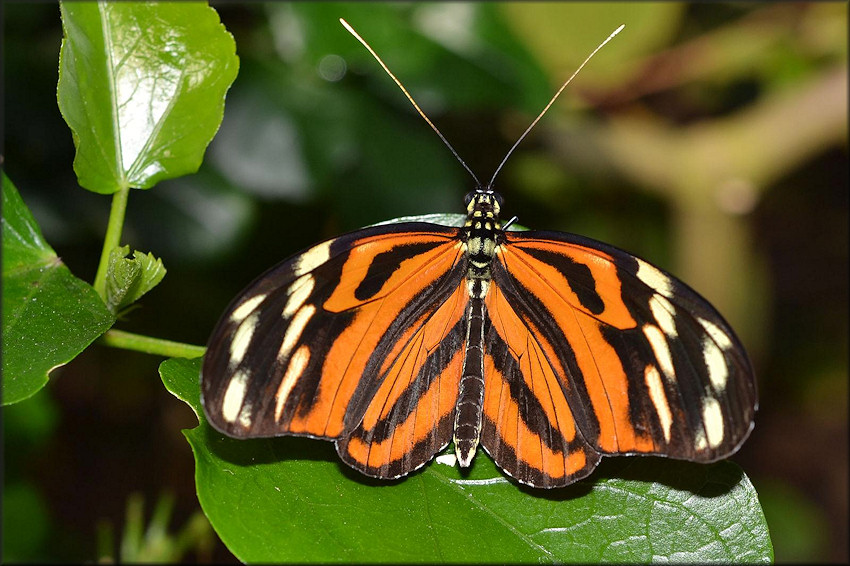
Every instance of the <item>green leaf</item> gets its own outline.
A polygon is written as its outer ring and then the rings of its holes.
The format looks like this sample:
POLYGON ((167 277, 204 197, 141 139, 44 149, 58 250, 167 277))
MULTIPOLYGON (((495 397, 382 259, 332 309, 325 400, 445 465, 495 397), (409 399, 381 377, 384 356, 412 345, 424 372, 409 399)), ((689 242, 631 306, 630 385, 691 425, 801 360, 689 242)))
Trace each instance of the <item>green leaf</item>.
POLYGON ((100 2, 69 2, 61 4, 64 37, 61 47, 58 92, 59 107, 72 132, 77 151, 74 166, 80 184, 91 191, 108 194, 127 187, 150 188, 161 180, 196 172, 205 150, 221 123, 225 94, 239 70, 234 40, 220 22, 217 13, 205 4, 194 3, 100 2))
POLYGON ((134 251, 132 257, 127 257, 129 252, 129 246, 115 247, 110 253, 109 266, 107 271, 106 286, 106 299, 107 307, 114 313, 133 303, 161 282, 166 272, 161 260, 150 254, 134 251))
POLYGON ((51 370, 70 361, 113 324, 114 319, 92 287, 74 276, 45 241, 38 226, 12 183, 4 174, 3 178, 2 259, 3 292, 2 297, 2 403, 6 405, 18 402, 34 394, 46 384, 51 370))
POLYGON ((195 454, 197 492, 203 509, 219 536, 238 558, 247 562, 515 562, 680 561, 767 562, 772 560, 772 549, 766 524, 753 487, 741 470, 731 462, 703 465, 653 458, 607 458, 591 478, 559 490, 540 490, 519 486, 505 478, 483 451, 478 454, 469 473, 435 462, 401 480, 384 481, 367 478, 343 465, 329 442, 300 438, 237 440, 223 436, 206 423, 200 403, 198 378, 201 361, 171 359, 159 366, 163 382, 174 395, 188 403, 199 416, 200 426, 184 432, 195 454))

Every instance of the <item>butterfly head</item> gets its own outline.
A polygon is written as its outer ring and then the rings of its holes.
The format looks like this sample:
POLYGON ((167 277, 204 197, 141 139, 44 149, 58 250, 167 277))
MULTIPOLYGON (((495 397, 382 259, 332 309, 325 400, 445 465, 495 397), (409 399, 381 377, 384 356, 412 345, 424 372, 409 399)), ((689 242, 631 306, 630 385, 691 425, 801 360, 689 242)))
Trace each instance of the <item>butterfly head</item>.
POLYGON ((501 207, 503 201, 502 196, 491 188, 478 188, 466 194, 465 199, 469 219, 485 217, 484 218, 498 219, 501 207))

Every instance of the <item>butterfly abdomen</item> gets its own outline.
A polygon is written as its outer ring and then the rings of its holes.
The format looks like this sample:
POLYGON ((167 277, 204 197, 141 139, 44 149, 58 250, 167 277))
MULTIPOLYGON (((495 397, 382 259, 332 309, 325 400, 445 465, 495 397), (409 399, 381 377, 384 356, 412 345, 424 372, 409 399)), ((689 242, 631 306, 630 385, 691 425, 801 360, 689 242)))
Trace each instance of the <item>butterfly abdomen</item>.
POLYGON ((475 453, 479 442, 482 425, 484 393, 484 371, 483 332, 484 304, 482 299, 472 299, 469 304, 467 314, 467 343, 455 414, 454 433, 455 450, 460 466, 468 468, 475 453))

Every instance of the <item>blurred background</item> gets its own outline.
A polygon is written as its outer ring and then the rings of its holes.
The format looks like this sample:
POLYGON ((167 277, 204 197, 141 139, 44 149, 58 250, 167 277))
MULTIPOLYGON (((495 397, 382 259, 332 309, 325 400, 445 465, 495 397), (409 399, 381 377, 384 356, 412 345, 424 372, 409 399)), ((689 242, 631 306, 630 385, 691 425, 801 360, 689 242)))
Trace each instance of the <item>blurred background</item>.
MULTIPOLYGON (((343 16, 370 42, 481 180, 488 179, 511 145, 586 55, 622 22, 627 28, 591 61, 511 158, 496 180, 506 218, 516 214, 527 227, 575 232, 617 245, 671 271, 712 301, 732 324, 747 347, 759 378, 760 408, 753 434, 735 458, 759 491, 779 562, 848 561, 848 286, 847 3, 423 3, 213 3, 236 42, 241 71, 227 98, 224 121, 198 174, 131 193, 123 242, 163 258, 169 274, 116 328, 202 345, 230 298, 264 269, 310 244, 368 224, 404 215, 463 211, 463 194, 474 186, 472 180, 366 51, 337 22, 343 16)), ((70 364, 53 372, 48 386, 28 401, 4 409, 3 557, 7 561, 97 560, 114 541, 148 521, 157 502, 175 502, 168 530, 179 532, 199 510, 194 488, 192 454, 180 431, 197 423, 189 407, 168 394, 157 377, 158 358, 94 346, 70 364)), ((55 103, 61 24, 57 5, 5 2, 3 12, 3 165, 52 245, 77 277, 93 281, 111 200, 78 188, 72 167, 75 147, 55 103)), ((233 559, 213 537, 183 560, 233 559)))

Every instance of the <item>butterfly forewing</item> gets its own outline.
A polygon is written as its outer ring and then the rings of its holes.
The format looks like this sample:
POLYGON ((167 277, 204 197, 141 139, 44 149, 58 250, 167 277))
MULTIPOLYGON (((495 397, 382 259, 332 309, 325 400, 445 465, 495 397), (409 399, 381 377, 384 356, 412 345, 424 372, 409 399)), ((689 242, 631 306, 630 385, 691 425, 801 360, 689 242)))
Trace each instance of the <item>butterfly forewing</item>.
MULTIPOLYGON (((225 312, 211 337, 202 370, 202 398, 208 419, 216 428, 234 437, 252 437, 297 434, 337 440, 358 427, 383 383, 400 359, 403 338, 418 333, 437 343, 427 315, 438 310, 458 286, 458 248, 456 228, 410 223, 369 228, 319 244, 277 265, 249 285, 225 312), (403 313, 395 307, 400 303, 409 307, 403 313)), ((428 362, 420 356, 415 363, 428 362)))

